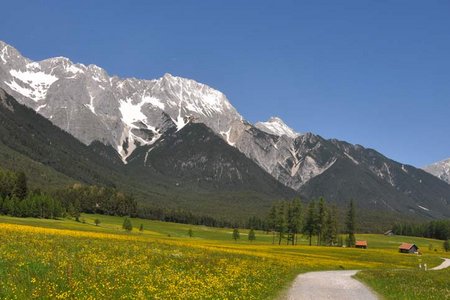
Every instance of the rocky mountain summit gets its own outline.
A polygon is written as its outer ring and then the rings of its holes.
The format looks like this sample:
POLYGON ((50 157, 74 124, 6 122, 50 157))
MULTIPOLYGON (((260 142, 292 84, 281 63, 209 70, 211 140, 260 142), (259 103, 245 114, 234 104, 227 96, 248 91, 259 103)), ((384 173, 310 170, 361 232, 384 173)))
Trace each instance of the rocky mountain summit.
POLYGON ((423 168, 424 170, 433 175, 450 184, 450 157, 449 159, 443 160, 432 164, 423 168))

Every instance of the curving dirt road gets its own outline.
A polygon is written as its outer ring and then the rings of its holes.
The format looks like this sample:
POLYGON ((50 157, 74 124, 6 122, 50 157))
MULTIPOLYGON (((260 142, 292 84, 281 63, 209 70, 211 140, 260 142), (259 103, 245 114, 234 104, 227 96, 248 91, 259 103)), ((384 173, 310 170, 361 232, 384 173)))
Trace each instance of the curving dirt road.
POLYGON ((298 275, 287 295, 287 300, 306 299, 310 299, 319 300, 321 299, 346 300, 358 299, 373 300, 379 299, 366 285, 351 277, 359 271, 357 270, 344 270, 342 271, 333 271, 311 272, 298 275))
POLYGON ((443 262, 438 266, 431 269, 432 270, 439 270, 444 269, 450 267, 450 259, 444 258, 443 257, 444 261, 445 262, 443 262))

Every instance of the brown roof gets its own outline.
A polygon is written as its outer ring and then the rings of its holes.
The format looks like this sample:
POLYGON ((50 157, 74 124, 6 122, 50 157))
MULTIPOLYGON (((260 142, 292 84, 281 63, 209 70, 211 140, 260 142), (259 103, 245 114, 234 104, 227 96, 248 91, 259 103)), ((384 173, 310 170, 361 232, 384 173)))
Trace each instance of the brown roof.
POLYGON ((356 241, 355 246, 367 246, 367 241, 356 241))
POLYGON ((416 248, 418 248, 415 244, 403 243, 399 246, 399 249, 405 250, 409 250, 410 249, 414 246, 416 246, 416 248))

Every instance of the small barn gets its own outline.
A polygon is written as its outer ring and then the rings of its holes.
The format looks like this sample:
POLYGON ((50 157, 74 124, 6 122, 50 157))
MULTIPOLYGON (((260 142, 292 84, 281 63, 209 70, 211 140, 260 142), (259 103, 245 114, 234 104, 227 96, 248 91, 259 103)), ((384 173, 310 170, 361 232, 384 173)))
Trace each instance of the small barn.
POLYGON ((385 232, 384 235, 387 236, 393 236, 394 235, 393 230, 389 230, 385 232))
POLYGON ((403 243, 399 246, 399 252, 404 253, 414 253, 418 252, 418 248, 419 249, 415 244, 403 243))
POLYGON ((367 249, 367 241, 356 241, 355 246, 355 248, 360 248, 367 249))

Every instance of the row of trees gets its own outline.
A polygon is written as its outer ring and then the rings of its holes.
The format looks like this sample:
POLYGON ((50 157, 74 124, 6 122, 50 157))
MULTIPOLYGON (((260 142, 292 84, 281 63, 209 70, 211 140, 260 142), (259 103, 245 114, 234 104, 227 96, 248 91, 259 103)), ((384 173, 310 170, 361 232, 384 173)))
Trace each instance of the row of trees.
POLYGON ((182 209, 172 209, 157 207, 140 207, 137 212, 137 216, 141 218, 168 222, 172 222, 186 224, 199 225, 203 225, 213 227, 232 227, 238 225, 226 220, 213 218, 213 217, 205 215, 195 214, 189 211, 182 209))
POLYGON ((137 202, 133 197, 115 189, 115 188, 96 186, 89 186, 78 184, 74 184, 73 186, 58 190, 52 193, 52 196, 60 202, 63 207, 67 210, 68 214, 76 218, 79 217, 80 212, 102 214, 107 215, 130 216, 137 216, 137 202))
POLYGON ((413 236, 431 238, 437 239, 444 240, 450 239, 450 220, 439 220, 437 221, 432 221, 425 223, 420 224, 416 224, 398 223, 393 226, 393 233, 399 235, 413 236))
MULTIPOLYGON (((254 229, 250 229, 249 233, 248 234, 248 239, 250 242, 254 242, 252 241, 256 240, 256 235, 254 229)), ((232 237, 235 241, 236 242, 239 238, 240 240, 240 233, 238 228, 234 228, 233 232, 232 233, 232 237)))
POLYGON ((93 186, 84 186, 77 183, 71 187, 55 191, 51 193, 42 193, 39 189, 29 192, 26 175, 22 172, 17 172, 0 169, 0 214, 22 217, 55 218, 63 217, 68 215, 78 220, 81 212, 125 216, 136 216, 137 210, 137 203, 132 197, 112 188, 93 186))
MULTIPOLYGON (((266 221, 263 225, 267 230, 272 232, 273 236, 273 244, 277 236, 278 244, 281 244, 284 238, 287 244, 293 245, 297 244, 298 235, 302 234, 308 237, 310 246, 314 236, 317 237, 317 245, 324 245, 331 246, 344 243, 339 240, 338 213, 336 206, 328 206, 324 199, 320 198, 318 201, 314 200, 310 202, 306 210, 303 211, 301 202, 298 198, 291 201, 282 201, 275 204, 272 207, 266 221)), ((353 201, 350 201, 345 224, 346 228, 345 232, 348 236, 346 242, 347 246, 354 246, 355 242, 355 209, 353 201)))

